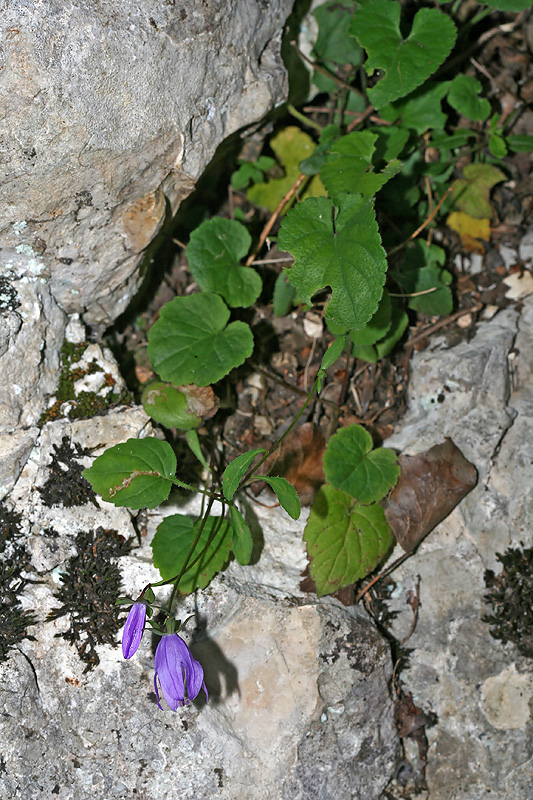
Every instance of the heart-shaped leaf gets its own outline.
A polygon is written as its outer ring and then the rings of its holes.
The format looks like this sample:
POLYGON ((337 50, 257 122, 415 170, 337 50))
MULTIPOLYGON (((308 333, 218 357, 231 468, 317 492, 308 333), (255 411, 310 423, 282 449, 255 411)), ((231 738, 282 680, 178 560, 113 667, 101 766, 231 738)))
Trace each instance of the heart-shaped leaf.
POLYGON ((241 480, 247 471, 248 468, 255 458, 260 454, 267 452, 265 449, 254 449, 243 454, 234 459, 225 469, 223 475, 223 493, 227 500, 231 501, 238 487, 241 480))
POLYGON ((393 537, 382 507, 377 504, 361 506, 349 495, 326 484, 319 491, 312 506, 304 534, 310 565, 311 576, 315 582, 318 596, 330 594, 359 580, 375 569, 390 549, 393 542, 393 537))
POLYGON ((348 493, 362 504, 370 503, 382 499, 397 482, 400 472, 396 455, 392 450, 381 448, 374 450, 370 434, 360 425, 352 425, 341 429, 329 439, 324 458, 324 469, 326 480, 338 489, 348 493))
POLYGON ((299 518, 301 510, 299 497, 293 486, 285 479, 281 477, 263 476, 257 476, 257 480, 265 481, 275 493, 278 499, 280 504, 289 515, 295 520, 299 518))
MULTIPOLYGON (((229 521, 218 517, 209 517, 206 522, 188 563, 192 565, 185 572, 179 583, 178 589, 182 595, 191 593, 195 588, 205 588, 217 572, 223 568, 229 558, 231 538, 229 521)), ((154 564, 159 571, 163 580, 169 580, 178 575, 185 564, 190 553, 194 538, 196 537, 201 520, 195 521, 191 516, 175 514, 164 518, 160 524, 151 543, 154 564)))
POLYGON ((186 253, 190 272, 202 290, 219 294, 223 297, 230 307, 248 307, 256 301, 262 289, 262 280, 254 269, 240 265, 240 261, 247 253, 251 244, 251 237, 246 228, 239 222, 221 217, 215 217, 204 222, 192 232, 186 253))
POLYGON ((377 68, 385 73, 375 86, 367 91, 374 108, 379 109, 388 103, 413 91, 435 72, 448 56, 455 42, 456 28, 450 17, 436 9, 421 8, 415 15, 410 35, 404 40, 400 28, 401 4, 396 0, 359 0, 350 27, 350 32, 367 51, 368 57, 364 67, 370 76, 377 68))
POLYGON ((204 292, 182 297, 177 297, 162 307, 159 318, 148 333, 148 351, 153 368, 163 379, 176 385, 191 384, 206 386, 219 380, 250 356, 253 350, 253 338, 248 325, 240 321, 235 321, 226 326, 230 313, 223 300, 216 294, 204 292))
POLYGON ((356 195, 344 195, 340 201, 340 208, 336 208, 328 198, 311 198, 299 204, 287 214, 279 233, 279 245, 281 249, 290 251, 295 257, 295 264, 288 272, 289 278, 303 302, 311 303, 311 296, 326 286, 331 286, 332 296, 328 308, 328 316, 335 322, 344 325, 349 329, 362 327, 373 315, 381 298, 387 265, 385 253, 382 247, 374 212, 373 200, 356 195))
POLYGON ((151 437, 143 439, 130 439, 107 450, 95 460, 91 467, 83 471, 83 475, 103 498, 117 506, 125 506, 132 509, 147 508, 154 508, 168 498, 177 466, 175 454, 168 443, 155 438, 151 437))
POLYGON ((234 506, 230 506, 230 514, 232 533, 232 549, 236 559, 242 566, 249 564, 252 556, 253 544, 253 538, 251 532, 240 511, 234 506))

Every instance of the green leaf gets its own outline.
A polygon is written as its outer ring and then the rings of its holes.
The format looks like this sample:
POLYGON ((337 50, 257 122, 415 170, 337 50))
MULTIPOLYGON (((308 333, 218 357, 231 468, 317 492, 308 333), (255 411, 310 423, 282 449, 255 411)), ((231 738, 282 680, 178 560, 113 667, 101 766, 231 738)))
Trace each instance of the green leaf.
POLYGON ((460 148, 469 144, 469 138, 477 138, 478 134, 474 131, 469 129, 460 129, 449 135, 443 130, 433 130, 431 134, 431 146, 432 146, 440 150, 450 150, 460 148))
POLYGON ((341 429, 330 438, 323 458, 324 472, 327 481, 336 488, 348 493, 364 505, 380 500, 393 488, 399 478, 400 470, 395 453, 391 449, 379 448, 374 450, 371 436, 361 425, 352 425, 341 429))
POLYGON ((472 76, 459 74, 452 80, 448 96, 448 102, 456 111, 469 119, 476 121, 482 121, 488 118, 491 110, 490 102, 487 99, 478 97, 482 90, 482 86, 480 82, 472 76))
POLYGON ((382 162, 388 162, 397 158, 404 148, 409 138, 409 131, 404 128, 396 126, 387 127, 373 128, 370 130, 378 136, 376 143, 374 161, 377 165, 382 162))
POLYGON ((402 168, 399 162, 390 165, 380 174, 373 172, 372 159, 375 149, 377 134, 366 131, 361 132, 353 132, 337 140, 331 147, 320 173, 321 178, 330 196, 337 197, 343 193, 356 193, 367 196, 375 195, 383 185, 402 168))
POLYGON ((240 321, 235 321, 226 326, 230 313, 226 305, 218 295, 205 292, 199 294, 177 297, 162 307, 158 321, 153 325, 148 335, 148 351, 154 370, 165 380, 177 385, 195 384, 199 386, 206 386, 219 380, 250 356, 253 350, 253 338, 248 325, 240 321))
POLYGON ((447 115, 442 111, 441 102, 448 92, 450 82, 437 82, 427 81, 424 85, 407 96, 388 105, 380 111, 380 115, 389 122, 396 122, 399 118, 404 127, 415 131, 419 136, 429 129, 439 129, 444 127, 447 121, 447 115))
POLYGON ((533 152, 533 135, 522 134, 524 135, 517 134, 519 135, 514 135, 506 136, 505 140, 510 150, 514 152, 533 152))
POLYGON ((311 576, 315 582, 319 596, 335 592, 339 589, 351 585, 374 570, 392 547, 393 537, 382 507, 377 504, 362 507, 349 495, 326 484, 318 492, 312 506, 304 534, 310 565, 311 576))
POLYGON ((496 8, 503 11, 517 12, 522 10, 531 8, 533 4, 533 0, 483 0, 483 3, 488 6, 496 8))
POLYGON ((403 335, 408 325, 408 317, 405 311, 401 310, 397 305, 393 303, 391 313, 391 325, 386 335, 374 345, 360 345, 354 344, 352 353, 353 352, 354 357, 374 363, 388 355, 403 335))
POLYGON ((254 476, 254 480, 261 480, 268 484, 275 493, 280 504, 289 515, 295 520, 299 518, 301 510, 299 497, 293 486, 285 479, 280 477, 262 476, 254 476))
POLYGON ((83 471, 83 476, 102 497, 116 506, 125 506, 132 509, 147 508, 154 508, 168 498, 177 467, 175 454, 168 443, 152 437, 142 439, 130 439, 107 450, 95 460, 91 467, 83 471))
POLYGON ((349 31, 368 52, 365 70, 370 75, 377 69, 386 73, 368 93, 370 100, 376 109, 380 109, 387 104, 410 93, 428 79, 445 60, 454 45, 456 34, 455 26, 450 17, 436 9, 421 8, 415 15, 410 35, 404 41, 400 28, 400 3, 395 0, 359 0, 349 31))
POLYGON ((198 460, 207 471, 209 468, 202 451, 201 448, 196 430, 189 430, 186 434, 186 440, 189 447, 198 460))
POLYGON ((199 427, 202 421, 201 417, 196 416, 190 411, 185 394, 171 384, 159 381, 155 381, 146 386, 143 390, 141 400, 145 412, 157 422, 168 428, 178 428, 184 430, 188 430, 199 427))
POLYGON ((337 0, 330 0, 321 5, 312 12, 319 26, 319 32, 314 48, 314 56, 323 62, 343 66, 347 64, 358 66, 361 62, 362 50, 348 30, 352 15, 351 9, 339 4, 337 0))
POLYGON ((454 209, 461 211, 477 219, 492 218, 492 208, 490 202, 490 192, 494 185, 506 179, 505 174, 499 169, 491 164, 478 164, 466 165, 463 170, 464 179, 456 181, 452 191, 453 205, 454 209))
POLYGON ((266 156, 261 156, 254 162, 250 162, 240 159, 238 161, 239 165, 239 169, 234 172, 231 177, 231 187, 237 191, 244 189, 251 183, 257 183, 263 181, 265 172, 272 168, 275 164, 275 160, 266 156))
POLYGON ((428 245, 424 242, 418 240, 407 246, 405 261, 400 271, 394 274, 394 278, 406 292, 411 294, 435 288, 434 292, 409 298, 408 304, 410 308, 430 316, 450 314, 453 308, 453 296, 449 287, 452 281, 452 275, 443 268, 446 258, 444 250, 436 245, 428 245))
POLYGON ((204 222, 192 232, 186 251, 189 269, 193 277, 204 292, 213 292, 221 295, 230 307, 247 307, 253 304, 261 292, 262 282, 258 273, 250 267, 241 266, 239 262, 247 254, 251 244, 251 237, 246 228, 239 222, 221 217, 215 217, 204 222))
POLYGON ((287 315, 291 309, 295 298, 296 293, 294 287, 289 283, 288 278, 285 272, 281 272, 277 277, 274 288, 273 301, 273 305, 274 315, 279 317, 287 315))
MULTIPOLYGON (((189 594, 197 588, 203 589, 228 561, 231 541, 229 521, 218 517, 209 517, 188 563, 192 564, 195 559, 205 550, 198 561, 186 570, 179 583, 178 590, 182 595, 189 594), (214 539, 207 545, 212 535, 214 539)), ((163 580, 169 580, 178 575, 185 564, 202 520, 196 520, 189 516, 176 514, 163 518, 151 543, 154 564, 159 571, 163 580)))
POLYGON ((381 297, 387 266, 385 253, 382 247, 374 212, 373 200, 356 195, 347 195, 341 199, 340 208, 336 209, 328 198, 311 198, 301 203, 289 212, 282 225, 279 235, 279 245, 281 249, 290 251, 295 259, 294 266, 288 271, 289 279, 304 302, 311 303, 312 295, 326 286, 331 286, 332 296, 328 308, 328 315, 331 320, 345 326, 349 329, 362 327, 374 313, 381 297))
POLYGON ((249 564, 252 556, 253 546, 253 538, 251 532, 240 511, 234 506, 230 506, 230 514, 232 533, 232 549, 236 559, 242 566, 249 564))
POLYGON ((266 449, 254 449, 239 456, 229 463, 223 474, 223 491, 224 495, 228 501, 232 500, 241 480, 244 476, 254 459, 260 454, 267 453, 266 449))
POLYGON ((508 154, 507 145, 501 130, 496 130, 489 136, 489 149, 491 153, 494 157, 499 159, 503 158, 508 154))
POLYGON ((391 303, 388 291, 384 288, 382 297, 378 308, 373 316, 365 326, 365 327, 359 330, 354 330, 349 333, 354 344, 361 345, 372 345, 384 337, 387 333, 391 325, 391 303))
MULTIPOLYGON (((274 212, 285 195, 291 188, 300 175, 300 162, 314 154, 315 144, 312 138, 296 126, 288 126, 275 135, 270 141, 270 145, 285 173, 283 178, 273 178, 263 183, 259 183, 247 190, 247 197, 250 202, 274 212)), ((300 194, 302 198, 326 194, 320 178, 315 176, 300 194)), ((284 211, 294 202, 294 198, 285 205, 284 211)))
POLYGON ((340 338, 336 339, 328 348, 322 359, 320 370, 327 371, 341 356, 346 344, 345 337, 341 335, 340 338))

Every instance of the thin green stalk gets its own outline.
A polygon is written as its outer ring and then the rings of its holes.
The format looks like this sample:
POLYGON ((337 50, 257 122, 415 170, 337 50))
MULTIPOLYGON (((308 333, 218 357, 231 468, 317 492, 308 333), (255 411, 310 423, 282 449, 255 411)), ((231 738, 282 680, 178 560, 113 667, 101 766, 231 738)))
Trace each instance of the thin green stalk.
POLYGON ((320 133, 324 132, 323 131, 323 127, 296 109, 292 104, 288 104, 287 109, 289 113, 303 124, 316 130, 320 133))

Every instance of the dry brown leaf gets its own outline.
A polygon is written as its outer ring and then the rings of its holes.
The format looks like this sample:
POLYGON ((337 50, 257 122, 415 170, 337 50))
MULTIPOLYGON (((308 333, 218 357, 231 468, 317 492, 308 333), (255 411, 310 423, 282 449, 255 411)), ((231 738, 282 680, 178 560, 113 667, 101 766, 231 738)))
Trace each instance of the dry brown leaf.
POLYGON ((413 551, 424 537, 440 522, 444 519, 477 483, 477 470, 463 455, 451 439, 447 438, 444 443, 435 446, 426 452, 415 456, 400 456, 401 475, 398 483, 386 502, 384 508, 386 517, 398 542, 407 553, 413 551))
POLYGON ((267 474, 284 477, 293 485, 298 494, 303 505, 310 505, 317 491, 325 480, 322 463, 322 459, 325 448, 325 439, 319 430, 311 423, 304 423, 292 431, 266 462, 267 474))
POLYGON ((189 411, 196 416, 202 417, 205 419, 212 417, 218 409, 218 399, 211 386, 201 387, 191 384, 177 387, 186 397, 189 411))

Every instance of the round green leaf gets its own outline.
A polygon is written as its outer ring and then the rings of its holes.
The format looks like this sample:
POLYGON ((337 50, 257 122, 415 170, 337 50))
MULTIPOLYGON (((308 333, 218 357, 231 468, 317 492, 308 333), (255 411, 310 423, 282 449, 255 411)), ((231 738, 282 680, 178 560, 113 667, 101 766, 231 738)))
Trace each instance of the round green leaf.
POLYGON ((230 514, 232 533, 232 549, 236 559, 242 566, 249 564, 252 556, 253 544, 253 538, 251 532, 240 511, 234 506, 230 506, 230 514))
POLYGON ((103 498, 117 506, 125 506, 132 509, 147 508, 154 508, 168 498, 177 466, 175 454, 168 443, 155 438, 150 437, 143 439, 130 439, 126 442, 110 448, 97 458, 89 469, 84 470, 83 475, 103 498))
MULTIPOLYGON (((209 517, 206 522, 189 562, 192 566, 186 571, 181 579, 178 587, 181 594, 189 594, 197 588, 204 588, 228 561, 231 541, 229 521, 218 517, 209 517), (200 554, 202 554, 197 562, 193 563, 200 554)), ((151 543, 154 564, 159 571, 163 580, 169 580, 178 575, 183 567, 189 554, 201 520, 195 521, 191 516, 175 514, 164 518, 160 524, 151 543)))
POLYGON ((251 244, 251 238, 246 228, 239 222, 220 217, 216 217, 204 222, 192 232, 186 252, 190 272, 202 290, 221 294, 230 307, 246 307, 251 305, 257 300, 262 288, 261 278, 254 269, 240 265, 240 261, 247 253, 251 244))
POLYGON ((395 454, 392 450, 381 448, 374 450, 371 437, 365 429, 358 425, 352 425, 341 429, 331 437, 323 457, 324 471, 327 481, 337 488, 349 494, 364 505, 382 499, 396 483, 401 472, 395 454))
POLYGON ((219 380, 250 356, 253 350, 253 338, 248 325, 240 321, 235 321, 226 326, 230 313, 224 302, 218 295, 206 292, 182 297, 177 297, 161 308, 160 317, 148 333, 148 351, 154 370, 165 380, 177 385, 195 384, 199 386, 206 386, 219 380))
POLYGON ((410 35, 404 40, 400 28, 401 4, 395 0, 359 0, 349 31, 367 51, 368 55, 364 70, 370 75, 377 69, 386 73, 375 86, 368 90, 368 96, 376 109, 380 109, 388 103, 411 92, 427 80, 445 60, 454 45, 457 30, 450 17, 436 9, 422 8, 415 14, 410 35))
POLYGON ((380 505, 361 506, 349 495, 326 484, 318 492, 312 506, 304 534, 310 565, 311 576, 315 582, 318 596, 332 593, 354 583, 374 570, 390 549, 393 543, 393 535, 380 505))
POLYGON ((282 225, 279 236, 279 247, 290 252, 295 256, 295 264, 288 272, 289 278, 303 302, 310 303, 313 295, 326 286, 331 286, 332 294, 328 309, 328 319, 350 329, 363 327, 376 311, 382 292, 387 266, 386 256, 382 247, 375 216, 372 199, 364 198, 359 195, 344 195, 341 200, 340 209, 336 209, 329 199, 321 197, 308 199, 300 203, 288 213, 282 225))
POLYGON ((157 422, 168 428, 178 428, 184 430, 188 430, 199 427, 202 421, 201 417, 196 416, 190 412, 185 394, 170 384, 157 381, 151 383, 145 387, 142 393, 141 400, 145 412, 157 422))
POLYGON ((460 74, 455 77, 451 83, 448 98, 450 105, 463 115, 469 119, 477 121, 483 121, 489 116, 491 109, 490 103, 487 99, 478 97, 482 89, 481 83, 472 76, 460 74))

